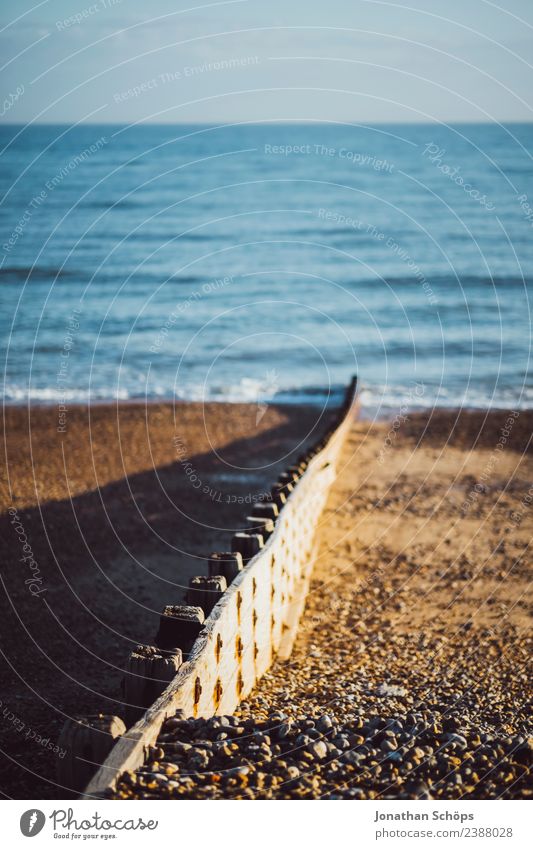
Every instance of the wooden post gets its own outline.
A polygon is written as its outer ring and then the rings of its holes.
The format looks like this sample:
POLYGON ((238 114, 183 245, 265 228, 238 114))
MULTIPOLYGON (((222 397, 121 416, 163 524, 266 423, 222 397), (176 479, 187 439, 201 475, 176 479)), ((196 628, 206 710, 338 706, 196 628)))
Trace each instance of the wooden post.
POLYGON ((275 483, 271 490, 272 499, 278 508, 278 510, 281 510, 285 504, 287 500, 288 495, 290 494, 282 483, 275 483))
POLYGON ((99 714, 93 716, 75 717, 66 721, 58 739, 57 775, 59 784, 67 790, 78 792, 84 788, 111 751, 116 741, 126 730, 125 724, 118 716, 99 714))
POLYGON ((288 491, 292 491, 292 490, 298 481, 298 475, 289 471, 280 473, 278 481, 292 488, 288 491))
POLYGON ((240 552, 215 552, 210 555, 208 563, 209 576, 223 575, 225 577, 228 587, 231 583, 243 569, 243 561, 240 552))
POLYGON ((189 588, 187 596, 187 601, 189 605, 202 607, 205 617, 209 616, 213 608, 227 589, 227 584, 226 579, 223 575, 209 576, 196 576, 191 578, 189 582, 189 588))
POLYGON ((254 534, 243 532, 239 532, 232 537, 232 550, 240 552, 244 563, 246 564, 258 551, 264 547, 264 542, 262 534, 254 534))
POLYGON ((166 650, 171 650, 178 646, 185 656, 190 652, 195 641, 199 635, 203 627, 205 617, 203 611, 200 607, 183 605, 170 605, 165 607, 160 619, 159 629, 156 638, 157 647, 166 650))
POLYGON ((125 716, 128 727, 137 720, 142 713, 157 699, 175 675, 184 660, 180 648, 175 648, 170 652, 165 652, 153 646, 139 645, 130 655, 127 661, 123 684, 125 716))
POLYGON ((269 518, 251 515, 246 518, 247 526, 248 530, 256 532, 262 535, 265 542, 271 535, 274 531, 274 522, 269 518))
POLYGON ((274 521, 279 517, 280 512, 276 503, 272 501, 266 501, 262 502, 256 502, 253 506, 251 514, 255 516, 261 516, 272 519, 274 521))

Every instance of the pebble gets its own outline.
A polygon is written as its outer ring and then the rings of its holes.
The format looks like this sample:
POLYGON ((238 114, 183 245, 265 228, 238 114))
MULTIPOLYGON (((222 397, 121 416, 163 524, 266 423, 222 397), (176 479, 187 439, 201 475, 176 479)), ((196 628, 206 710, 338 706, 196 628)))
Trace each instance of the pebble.
POLYGON ((326 745, 323 741, 318 741, 310 745, 310 750, 313 755, 319 760, 326 758, 328 754, 328 749, 326 745))
POLYGON ((316 725, 317 730, 324 733, 332 729, 333 725, 332 719, 329 715, 325 714, 325 715, 321 716, 316 725))

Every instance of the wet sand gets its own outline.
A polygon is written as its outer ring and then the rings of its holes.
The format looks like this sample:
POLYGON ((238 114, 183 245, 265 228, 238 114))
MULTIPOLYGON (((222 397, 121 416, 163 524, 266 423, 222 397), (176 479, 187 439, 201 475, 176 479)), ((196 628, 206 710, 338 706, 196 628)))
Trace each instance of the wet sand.
POLYGON ((65 717, 93 712, 120 713, 119 685, 126 656, 139 643, 151 643, 157 628, 158 615, 165 604, 181 602, 190 576, 207 572, 206 558, 212 550, 226 549, 233 532, 242 528, 252 497, 268 488, 305 442, 315 440, 326 423, 313 408, 211 404, 121 404, 71 408, 60 421, 57 408, 5 409, 5 452, 8 473, 1 482, 2 593, 0 639, 3 654, 0 702, 0 788, 4 796, 18 798, 65 797, 66 790, 55 785, 54 748, 65 717))

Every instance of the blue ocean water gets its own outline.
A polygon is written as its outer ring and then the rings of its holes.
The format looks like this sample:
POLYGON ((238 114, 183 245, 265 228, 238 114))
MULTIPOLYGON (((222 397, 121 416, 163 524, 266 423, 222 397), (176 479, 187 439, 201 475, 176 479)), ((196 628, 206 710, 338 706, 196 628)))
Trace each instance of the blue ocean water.
POLYGON ((329 396, 337 396, 353 373, 359 374, 366 411, 385 415, 401 406, 533 407, 533 383, 530 367, 533 260, 533 125, 383 125, 377 126, 264 124, 231 126, 4 126, 0 131, 0 244, 1 354, 7 403, 69 403, 120 398, 306 401, 319 404, 329 396))

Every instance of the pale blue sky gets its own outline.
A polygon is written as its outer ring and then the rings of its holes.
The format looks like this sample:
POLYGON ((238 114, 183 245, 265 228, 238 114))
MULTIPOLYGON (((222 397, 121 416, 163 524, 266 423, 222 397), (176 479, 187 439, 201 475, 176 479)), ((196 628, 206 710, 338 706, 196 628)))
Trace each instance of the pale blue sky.
POLYGON ((307 0, 238 0, 218 3, 124 0, 3 0, 0 12, 2 70, 2 122, 208 122, 296 120, 367 122, 442 121, 531 121, 533 117, 533 2, 529 0, 504 0, 499 4, 482 0, 417 0, 405 4, 391 0, 330 0, 321 4, 307 0))

